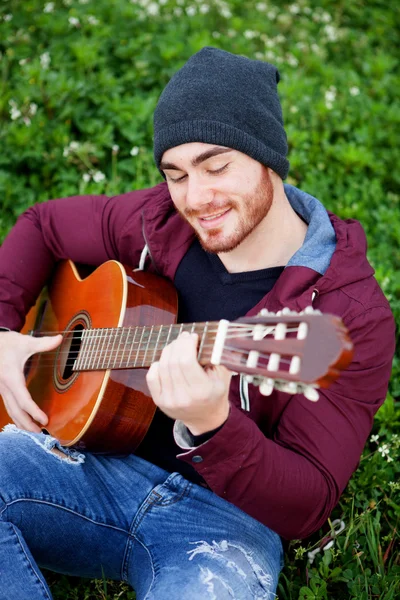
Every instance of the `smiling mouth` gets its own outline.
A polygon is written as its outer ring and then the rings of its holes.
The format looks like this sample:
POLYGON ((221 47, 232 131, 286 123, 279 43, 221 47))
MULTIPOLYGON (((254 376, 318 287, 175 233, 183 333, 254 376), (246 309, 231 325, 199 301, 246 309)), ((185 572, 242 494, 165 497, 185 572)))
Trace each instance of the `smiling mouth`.
POLYGON ((231 210, 230 208, 227 209, 218 213, 216 213, 212 215, 202 216, 198 217, 200 220, 205 221, 210 221, 215 220, 221 217, 231 210))

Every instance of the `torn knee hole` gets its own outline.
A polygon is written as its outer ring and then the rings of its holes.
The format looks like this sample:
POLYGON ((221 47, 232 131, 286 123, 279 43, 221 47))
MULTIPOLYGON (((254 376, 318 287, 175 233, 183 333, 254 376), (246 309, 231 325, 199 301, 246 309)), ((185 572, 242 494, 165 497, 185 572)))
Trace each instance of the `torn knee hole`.
POLYGON ((66 459, 73 462, 78 462, 74 458, 68 455, 57 448, 56 447, 52 447, 54 448, 51 448, 51 452, 57 455, 63 459, 66 459))

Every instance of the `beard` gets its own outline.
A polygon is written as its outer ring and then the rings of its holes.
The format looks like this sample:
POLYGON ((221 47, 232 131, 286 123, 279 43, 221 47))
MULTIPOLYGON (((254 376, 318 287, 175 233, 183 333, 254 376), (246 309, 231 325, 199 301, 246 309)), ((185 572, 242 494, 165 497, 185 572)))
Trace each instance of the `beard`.
POLYGON ((211 253, 219 253, 230 252, 239 246, 256 228, 267 215, 271 207, 273 199, 273 185, 267 168, 263 168, 261 179, 252 192, 244 195, 240 201, 229 199, 224 202, 211 202, 202 211, 187 208, 183 211, 179 211, 181 215, 193 228, 203 249, 211 253), (232 214, 236 213, 237 222, 233 231, 225 236, 222 232, 223 225, 215 227, 215 229, 203 230, 197 223, 197 219, 226 211, 231 208, 232 214))

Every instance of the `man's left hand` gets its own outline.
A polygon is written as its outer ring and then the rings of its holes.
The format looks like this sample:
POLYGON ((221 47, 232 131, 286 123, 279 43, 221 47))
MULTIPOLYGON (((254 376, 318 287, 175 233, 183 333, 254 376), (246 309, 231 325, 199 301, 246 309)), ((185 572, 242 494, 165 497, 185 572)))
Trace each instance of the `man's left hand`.
POLYGON ((201 367, 197 359, 198 336, 184 331, 178 338, 163 349, 159 362, 153 363, 147 374, 147 383, 154 402, 165 414, 174 419, 182 421, 193 435, 199 435, 215 429, 222 425, 228 417, 229 411, 229 388, 232 372, 221 366, 201 367))

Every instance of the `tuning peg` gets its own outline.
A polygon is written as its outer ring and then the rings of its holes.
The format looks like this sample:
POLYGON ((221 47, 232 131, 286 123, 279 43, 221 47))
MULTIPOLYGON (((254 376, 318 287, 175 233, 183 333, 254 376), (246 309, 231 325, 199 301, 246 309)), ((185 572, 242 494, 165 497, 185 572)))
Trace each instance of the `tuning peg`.
POLYGON ((274 380, 271 378, 264 378, 262 382, 261 382, 259 387, 261 395, 267 396, 271 395, 272 392, 274 388, 274 380))
POLYGON ((315 402, 319 400, 319 394, 317 390, 314 387, 310 386, 306 386, 303 391, 304 396, 309 400, 313 402, 315 402))

